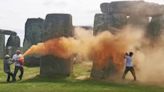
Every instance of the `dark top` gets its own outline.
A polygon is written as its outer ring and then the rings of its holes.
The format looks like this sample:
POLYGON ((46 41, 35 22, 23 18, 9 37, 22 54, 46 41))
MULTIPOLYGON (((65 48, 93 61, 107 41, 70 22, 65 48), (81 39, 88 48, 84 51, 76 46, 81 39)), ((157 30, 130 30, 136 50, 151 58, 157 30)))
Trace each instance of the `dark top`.
POLYGON ((11 59, 10 58, 8 59, 4 59, 4 71, 5 73, 12 72, 10 70, 10 66, 12 63, 11 64, 11 59))

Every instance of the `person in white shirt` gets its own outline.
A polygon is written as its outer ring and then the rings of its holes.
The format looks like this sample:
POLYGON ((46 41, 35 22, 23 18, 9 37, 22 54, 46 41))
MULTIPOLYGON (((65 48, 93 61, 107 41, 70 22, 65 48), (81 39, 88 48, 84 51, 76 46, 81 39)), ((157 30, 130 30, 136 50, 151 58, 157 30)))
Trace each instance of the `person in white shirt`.
POLYGON ((23 65, 19 60, 22 56, 21 52, 22 51, 18 50, 17 49, 16 54, 14 54, 12 58, 14 63, 15 63, 14 76, 14 81, 16 81, 16 76, 19 69, 20 72, 19 79, 21 80, 24 73, 24 70, 23 65))
POLYGON ((135 81, 136 81, 135 69, 134 71, 132 60, 133 52, 128 53, 130 54, 126 53, 125 55, 126 67, 122 77, 122 79, 125 79, 125 77, 129 70, 131 72, 133 76, 135 81))

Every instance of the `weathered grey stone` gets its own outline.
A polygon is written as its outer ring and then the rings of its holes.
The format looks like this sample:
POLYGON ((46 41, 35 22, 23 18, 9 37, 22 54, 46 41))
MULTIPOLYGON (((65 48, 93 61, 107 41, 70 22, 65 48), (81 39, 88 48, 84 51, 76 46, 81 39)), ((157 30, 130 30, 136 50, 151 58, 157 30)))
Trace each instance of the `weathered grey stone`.
POLYGON ((28 48, 32 47, 30 46, 38 43, 41 42, 41 35, 42 33, 44 20, 40 18, 30 18, 28 19, 27 20, 25 26, 25 35, 23 47, 23 48, 25 52, 28 48))
MULTIPOLYGON (((15 52, 15 51, 19 46, 20 48, 20 41, 19 37, 18 37, 16 32, 9 30, 0 29, 0 34, 5 35, 10 35, 9 39, 7 41, 6 47, 4 51, 3 50, 3 54, 8 54, 12 56, 15 52)), ((4 39, 5 39, 5 38, 4 37, 4 39)))
POLYGON ((105 13, 109 14, 112 13, 123 13, 129 16, 132 15, 148 16, 154 16, 163 14, 164 10, 164 6, 154 3, 150 3, 142 1, 118 1, 114 2, 108 3, 103 3, 100 5, 101 9, 102 12, 105 13))
POLYGON ((164 10, 164 6, 158 4, 145 2, 143 1, 117 1, 115 2, 107 3, 103 3, 100 5, 101 9, 102 12, 106 14, 117 13, 123 13, 127 15, 128 16, 133 15, 148 16, 152 16, 159 15, 163 14, 164 10))
POLYGON ((127 19, 126 15, 122 14, 97 14, 95 15, 94 26, 94 34, 96 34, 102 31, 109 30, 112 32, 117 31, 117 29, 119 29, 123 27, 123 26, 127 24, 127 19))
POLYGON ((146 29, 149 23, 149 17, 141 16, 131 15, 128 19, 128 24, 134 27, 139 28, 144 30, 145 29, 146 29))
POLYGON ((23 52, 24 52, 29 49, 32 45, 31 41, 30 43, 26 38, 24 38, 23 47, 23 52))
POLYGON ((16 32, 8 30, 0 29, 0 34, 11 35, 16 36, 18 34, 16 32))
POLYGON ((14 36, 10 35, 10 37, 9 37, 6 45, 7 47, 10 46, 16 47, 20 47, 20 40, 19 36, 14 36))
POLYGON ((0 35, 0 58, 3 58, 5 53, 5 35, 1 34, 0 35))
MULTIPOLYGON (((47 40, 63 36, 69 37, 67 36, 72 36, 72 27, 73 29, 72 23, 72 19, 71 15, 67 14, 48 14, 46 17, 46 19, 44 23, 44 29, 43 33, 42 38, 43 41, 47 41, 47 40)), ((40 73, 41 76, 56 76, 61 75, 65 76, 70 75, 70 74, 72 71, 72 63, 69 59, 67 60, 60 58, 52 56, 45 56, 41 58, 40 73)))
POLYGON ((105 79, 118 74, 118 72, 121 72, 117 70, 115 64, 114 65, 111 58, 107 63, 106 67, 100 68, 96 68, 96 66, 97 66, 95 62, 93 62, 93 66, 91 72, 91 77, 95 79, 105 79))
POLYGON ((29 67, 33 67, 40 66, 40 64, 41 58, 36 56, 35 56, 31 55, 33 56, 26 56, 24 57, 25 63, 25 65, 29 67))
POLYGON ((15 52, 20 46, 20 40, 19 36, 15 36, 11 35, 10 36, 7 41, 6 48, 6 53, 10 55, 11 57, 15 52))
POLYGON ((72 16, 68 14, 48 14, 46 17, 46 19, 44 25, 44 31, 45 29, 43 36, 42 35, 43 40, 47 40, 53 38, 57 38, 62 36, 69 37, 67 36, 72 36, 72 28, 73 30, 72 23, 72 16))
POLYGON ((74 25, 74 28, 78 27, 82 28, 86 30, 93 30, 93 27, 91 26, 77 26, 75 27, 74 25))
POLYGON ((41 58, 41 63, 40 67, 41 65, 40 72, 41 76, 46 77, 51 77, 62 76, 60 75, 65 76, 69 76, 72 72, 72 67, 73 63, 72 61, 71 63, 69 59, 64 59, 52 56, 45 56, 41 58))
MULTIPOLYGON (((28 49, 33 45, 35 45, 40 42, 41 42, 41 35, 43 31, 43 26, 44 20, 40 18, 30 18, 28 19, 27 20, 25 26, 25 36, 23 46, 23 50, 24 52, 28 49)), ((32 56, 27 56, 25 57, 25 61, 26 65, 31 66, 39 66, 40 64, 40 58, 38 57, 33 56, 31 55, 32 56)))
POLYGON ((164 29, 164 14, 160 16, 156 16, 152 17, 151 22, 158 22, 160 26, 160 29, 164 29))
POLYGON ((164 33, 164 15, 160 15, 162 16, 156 16, 152 17, 150 24, 148 26, 147 32, 147 36, 152 40, 153 40, 154 43, 154 40, 158 40, 161 36, 162 33, 164 33))

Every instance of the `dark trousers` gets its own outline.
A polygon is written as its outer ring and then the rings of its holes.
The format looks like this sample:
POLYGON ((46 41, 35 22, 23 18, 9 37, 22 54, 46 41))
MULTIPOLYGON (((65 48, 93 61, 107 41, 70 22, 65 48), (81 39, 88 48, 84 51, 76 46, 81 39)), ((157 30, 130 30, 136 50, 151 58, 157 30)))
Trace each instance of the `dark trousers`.
POLYGON ((20 66, 15 66, 14 73, 14 81, 16 80, 16 76, 19 69, 20 72, 19 79, 21 80, 23 76, 24 72, 24 68, 20 66))
POLYGON ((7 80, 5 81, 9 82, 10 81, 10 77, 12 77, 12 81, 14 78, 13 73, 9 72, 7 72, 7 80))
POLYGON ((126 68, 123 74, 122 79, 125 79, 126 73, 127 75, 128 71, 130 71, 134 78, 135 81, 136 79, 135 71, 133 67, 126 67, 126 68))

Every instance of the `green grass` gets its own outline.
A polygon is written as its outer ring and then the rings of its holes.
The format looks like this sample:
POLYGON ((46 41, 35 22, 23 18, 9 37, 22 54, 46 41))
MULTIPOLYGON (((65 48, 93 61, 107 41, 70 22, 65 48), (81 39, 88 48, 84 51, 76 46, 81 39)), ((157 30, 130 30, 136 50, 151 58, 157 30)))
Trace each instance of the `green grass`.
POLYGON ((134 82, 119 83, 115 82, 110 82, 94 80, 87 79, 85 80, 77 80, 76 77, 81 76, 87 76, 91 73, 87 72, 90 70, 90 66, 83 64, 76 64, 74 67, 74 73, 71 77, 65 78, 43 78, 39 77, 39 68, 31 68, 25 67, 25 73, 24 78, 22 81, 18 81, 14 83, 6 83, 5 80, 6 75, 5 74, 3 71, 3 65, 1 61, 0 62, 0 92, 164 92, 164 87, 163 85, 159 86, 155 85, 149 85, 141 84, 134 82))

